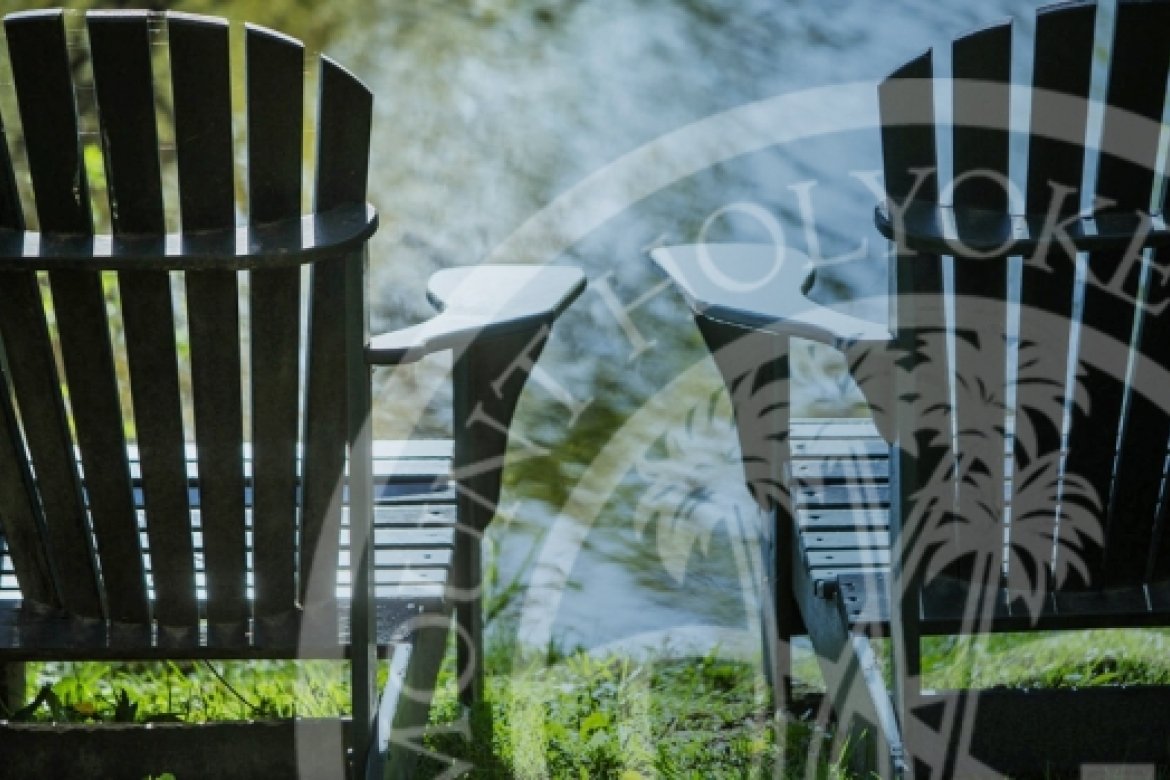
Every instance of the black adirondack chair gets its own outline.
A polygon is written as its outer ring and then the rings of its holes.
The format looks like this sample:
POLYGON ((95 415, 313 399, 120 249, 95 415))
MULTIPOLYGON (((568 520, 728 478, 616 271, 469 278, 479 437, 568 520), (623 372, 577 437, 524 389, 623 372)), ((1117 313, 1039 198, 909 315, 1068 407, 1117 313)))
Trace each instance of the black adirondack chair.
POLYGON ((684 293, 732 394, 750 487, 775 522, 768 548, 774 588, 772 675, 781 699, 789 693, 787 641, 807 630, 819 658, 843 735, 880 734, 876 765, 885 775, 971 776, 1093 764, 1166 763, 1170 746, 1170 687, 1112 686, 1050 690, 933 690, 922 682, 921 647, 926 636, 1160 626, 1170 623, 1170 535, 1167 531, 1170 335, 1163 172, 1157 165, 1170 57, 1170 3, 1122 1, 1100 12, 1094 3, 1075 2, 1043 7, 1036 16, 1029 126, 1011 110, 1012 24, 995 24, 954 41, 946 73, 929 51, 896 70, 878 87, 887 199, 877 212, 877 228, 892 241, 890 330, 817 306, 804 296, 808 262, 792 249, 739 245, 670 247, 652 253, 684 293), (890 450, 855 440, 851 456, 835 460, 812 454, 823 443, 789 436, 789 339, 796 335, 842 349, 890 450), (1094 40, 1098 12, 1111 14, 1113 32, 1099 144, 1089 136, 1094 40), (869 639, 890 637, 893 690, 887 687, 869 639), (1026 170, 1009 170, 1012 130, 1027 137, 1026 170), (949 91, 953 123, 936 122, 935 95, 949 91), (949 181, 940 177, 940 148, 952 149, 949 181), (1018 203, 1008 196, 1012 181, 1022 184, 1018 203))
POLYGON ((4 22, 24 144, 0 145, 0 509, 5 577, 14 572, 20 598, 0 602, 0 661, 78 659, 352 658, 353 682, 348 767, 339 722, 63 730, 0 722, 0 771, 7 776, 143 776, 168 771, 214 777, 381 776, 399 726, 417 743, 453 608, 457 613, 467 700, 480 693, 479 540, 498 498, 502 458, 516 399, 555 319, 584 286, 576 269, 527 266, 477 267, 439 272, 429 290, 443 312, 422 326, 368 338, 365 246, 378 221, 366 198, 373 96, 354 76, 322 56, 308 124, 304 120, 305 54, 299 42, 262 28, 243 28, 244 61, 233 61, 228 23, 179 13, 38 11, 10 15, 4 22), (406 485, 384 457, 374 475, 370 367, 406 363, 443 348, 456 350, 453 473, 406 485), (385 569, 408 569, 433 555, 454 557, 446 577, 415 588, 382 581, 385 569), (303 144, 307 129, 315 131, 309 213, 303 213, 303 144), (232 116, 233 68, 243 75, 247 117, 232 116), (390 657, 390 683, 380 698, 374 684, 376 657, 390 657), (32 200, 24 199, 10 150, 25 158, 32 200), (108 205, 112 234, 95 232, 95 211, 108 205), (84 111, 95 97, 98 124, 91 128, 84 111), (193 431, 184 435, 184 406, 193 410, 193 431), (246 165, 237 170, 236 144, 246 145, 246 165), (413 506, 401 496, 412 489, 425 493, 413 506), (179 214, 168 234, 167 207, 179 214), (186 304, 172 292, 182 282, 186 304), (457 496, 443 491, 449 475, 457 496))

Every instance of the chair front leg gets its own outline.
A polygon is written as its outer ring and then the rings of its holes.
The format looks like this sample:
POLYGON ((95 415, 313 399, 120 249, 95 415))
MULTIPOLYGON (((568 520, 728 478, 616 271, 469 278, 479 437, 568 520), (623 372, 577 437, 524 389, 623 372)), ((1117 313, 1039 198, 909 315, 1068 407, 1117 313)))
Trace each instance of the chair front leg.
POLYGON ((455 603, 458 638, 458 666, 461 687, 460 698, 467 707, 483 700, 482 537, 496 513, 509 431, 520 394, 551 332, 548 322, 537 322, 503 332, 488 332, 475 339, 456 359, 454 367, 453 453, 453 478, 457 494, 458 523, 449 595, 455 603))
POLYGON ((7 718, 26 704, 26 689, 27 679, 25 661, 11 661, 0 664, 0 716, 7 718))
POLYGON ((790 458, 790 394, 789 337, 768 332, 752 330, 699 315, 694 318, 730 394, 741 449, 746 487, 759 506, 765 524, 761 540, 765 577, 760 594, 764 640, 765 666, 778 707, 787 708, 792 704, 792 689, 790 643, 792 635, 805 633, 793 590, 791 569, 795 539, 795 518, 787 474, 790 458))

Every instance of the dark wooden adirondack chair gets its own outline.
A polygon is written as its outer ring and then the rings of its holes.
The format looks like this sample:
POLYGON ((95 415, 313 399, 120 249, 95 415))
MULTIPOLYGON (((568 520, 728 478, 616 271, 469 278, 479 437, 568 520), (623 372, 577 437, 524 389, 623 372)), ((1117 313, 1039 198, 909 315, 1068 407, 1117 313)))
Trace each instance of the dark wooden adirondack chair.
POLYGON ((769 543, 774 590, 773 678, 781 698, 789 693, 787 640, 806 630, 818 655, 843 734, 880 734, 876 766, 885 774, 967 776, 1094 764, 1166 762, 1170 757, 1170 687, 1114 686, 1051 690, 932 690, 922 677, 921 640, 928 636, 1170 625, 1170 529, 1166 455, 1170 438, 1170 307, 1163 176, 1157 164, 1170 58, 1170 3, 1121 0, 1116 9, 1099 145, 1089 135, 1096 5, 1079 1, 1045 7, 1036 16, 1029 126, 1010 109, 1012 24, 997 24, 954 41, 947 73, 929 51, 895 71, 879 88, 887 202, 877 211, 878 228, 892 241, 890 330, 816 306, 801 293, 808 267, 799 253, 782 248, 722 245, 663 248, 653 256, 685 293, 732 394, 750 486, 776 522, 769 543), (862 426, 789 421, 787 390, 791 336, 815 339, 843 350, 890 450, 862 426), (888 691, 869 638, 891 637, 893 689, 888 691), (1027 170, 1009 170, 1011 130, 1027 137, 1027 170), (935 95, 948 90, 954 123, 936 122, 935 95), (940 147, 953 149, 949 181, 940 176, 940 147), (1009 180, 1022 184, 1018 203, 1009 198, 1009 180), (760 285, 718 284, 729 277, 760 285))
POLYGON ((2 529, 0 659, 12 669, 31 659, 353 658, 353 717, 346 751, 339 720, 68 730, 0 721, 0 772, 7 776, 143 776, 171 770, 182 776, 295 777, 382 775, 389 751, 418 743, 453 607, 458 614, 467 699, 480 693, 479 538, 494 512, 509 422, 519 393, 556 317, 583 288, 576 269, 503 266, 443 271, 432 279, 430 293, 444 311, 426 324, 370 339, 367 332, 366 243, 378 221, 365 201, 373 98, 359 81, 328 58, 321 58, 310 121, 304 122, 305 54, 300 43, 262 28, 243 28, 244 61, 234 62, 227 23, 178 13, 44 11, 9 15, 4 23, 18 106, 22 144, 0 145, 0 525, 2 529), (371 438, 371 366, 401 364, 441 349, 455 349, 454 454, 440 447, 430 461, 401 464, 371 438), (302 213, 305 131, 315 131, 310 213, 302 213), (243 75, 247 117, 232 117, 233 66, 243 75), (377 656, 390 658, 390 683, 379 698, 373 676, 377 656), (26 158, 32 200, 24 199, 10 151, 26 158), (95 231, 95 209, 108 207, 112 236, 95 231), (246 165, 237 172, 235 131, 246 138, 246 165), (184 408, 193 409, 193 430, 184 431, 184 408), (97 127, 84 113, 96 97, 97 127), (179 213, 168 234, 167 207, 179 213))

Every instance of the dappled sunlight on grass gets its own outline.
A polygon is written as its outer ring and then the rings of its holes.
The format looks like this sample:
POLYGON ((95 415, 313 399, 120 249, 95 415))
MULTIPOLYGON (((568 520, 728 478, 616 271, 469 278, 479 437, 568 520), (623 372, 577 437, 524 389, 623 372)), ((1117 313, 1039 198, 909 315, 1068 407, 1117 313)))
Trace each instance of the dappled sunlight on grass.
POLYGON ((94 662, 57 662, 29 664, 25 700, 30 703, 13 714, 14 719, 59 722, 128 722, 167 721, 198 722, 300 717, 336 717, 350 712, 348 663, 326 661, 256 660, 252 661, 160 661, 128 663, 94 662))
POLYGON ((1170 684, 1170 629, 1112 629, 1106 630, 985 635, 978 637, 939 637, 925 640, 923 649, 924 685, 937 689, 1002 685, 1017 687, 1062 688, 1112 684, 1170 684))

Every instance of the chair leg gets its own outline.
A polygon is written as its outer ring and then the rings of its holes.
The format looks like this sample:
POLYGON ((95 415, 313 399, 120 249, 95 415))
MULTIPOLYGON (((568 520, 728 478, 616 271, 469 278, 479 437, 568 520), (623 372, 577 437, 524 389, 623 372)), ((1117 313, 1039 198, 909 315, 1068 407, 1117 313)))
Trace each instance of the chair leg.
POLYGON ((782 506, 774 511, 776 543, 770 564, 773 568, 771 578, 774 583, 777 645, 776 649, 780 688, 778 697, 788 709, 794 708, 791 644, 793 637, 807 632, 802 619, 796 597, 792 568, 797 565, 797 557, 794 553, 795 521, 790 507, 782 506))
MULTIPOLYGON (((761 556, 763 560, 764 578, 759 588, 760 600, 764 674, 774 698, 774 708, 779 712, 791 711, 794 705, 792 676, 791 640, 794 633, 794 621, 800 621, 793 595, 791 578, 784 567, 778 566, 774 528, 766 527, 761 539, 761 556), (784 572, 778 577, 777 570, 784 572)), ((766 517, 765 522, 771 524, 771 519, 766 517)))
POLYGON ((25 662, 17 661, 0 664, 0 713, 7 717, 14 713, 27 703, 26 687, 27 681, 25 662))
POLYGON ((400 688, 396 691, 394 681, 387 685, 379 718, 391 718, 390 737, 384 777, 388 780, 407 780, 419 776, 419 762, 423 755, 438 759, 447 758, 428 751, 423 745, 436 679, 445 654, 449 629, 449 619, 437 619, 420 624, 413 632, 410 645, 397 652, 409 653, 400 688))
POLYGON ((908 777, 910 770, 905 761, 902 735, 890 697, 868 637, 852 633, 845 624, 835 598, 825 598, 815 593, 805 571, 795 572, 794 588, 800 601, 800 610, 814 648, 829 694, 829 701, 837 717, 839 732, 836 748, 843 747, 847 738, 857 760, 865 763, 863 777, 875 772, 882 777, 908 777))
POLYGON ((455 604, 457 657, 457 669, 460 685, 460 702, 469 709, 484 700, 484 652, 482 598, 482 547, 480 537, 468 530, 457 533, 453 563, 452 582, 457 592, 462 594, 455 604))
POLYGON ((482 535, 494 517, 500 495, 503 466, 509 438, 509 430, 521 392, 547 340, 550 326, 539 323, 513 331, 481 335, 456 358, 453 370, 453 432, 454 444, 452 476, 456 484, 458 515, 452 582, 459 638, 459 671, 467 676, 460 698, 469 707, 483 700, 483 624, 481 590, 482 586, 482 535))

